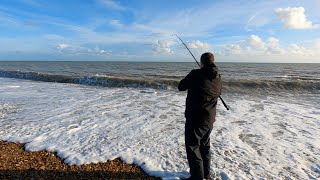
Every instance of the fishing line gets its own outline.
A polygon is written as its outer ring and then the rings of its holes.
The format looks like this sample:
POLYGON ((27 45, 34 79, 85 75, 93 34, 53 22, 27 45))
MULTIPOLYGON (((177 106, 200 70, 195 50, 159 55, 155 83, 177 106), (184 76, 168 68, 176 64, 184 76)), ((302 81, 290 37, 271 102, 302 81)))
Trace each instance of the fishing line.
MULTIPOLYGON (((183 44, 192 56, 193 58, 200 68, 201 68, 201 66, 192 53, 185 43, 183 41, 178 35, 174 34, 183 44)), ((220 95, 219 97, 223 104, 226 109, 229 110, 229 108, 220 95)))

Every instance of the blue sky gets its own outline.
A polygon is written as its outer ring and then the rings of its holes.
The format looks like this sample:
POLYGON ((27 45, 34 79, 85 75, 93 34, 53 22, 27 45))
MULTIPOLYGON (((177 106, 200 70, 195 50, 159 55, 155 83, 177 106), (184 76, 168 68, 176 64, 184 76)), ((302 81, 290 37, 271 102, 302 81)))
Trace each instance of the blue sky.
POLYGON ((196 57, 207 51, 214 52, 217 61, 224 62, 309 62, 320 63, 320 0, 307 0, 303 1, 289 0, 254 0, 238 1, 226 0, 222 1, 204 0, 200 1, 192 0, 160 1, 140 0, 7 0, 2 0, 0 6, 0 60, 71 60, 106 61, 194 61, 187 51, 173 34, 177 34, 184 40, 196 57))

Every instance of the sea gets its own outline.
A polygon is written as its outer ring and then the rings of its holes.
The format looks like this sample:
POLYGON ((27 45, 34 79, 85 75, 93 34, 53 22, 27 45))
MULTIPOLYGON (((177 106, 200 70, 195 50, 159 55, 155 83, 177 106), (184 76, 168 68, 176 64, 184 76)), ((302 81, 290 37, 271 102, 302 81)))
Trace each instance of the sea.
MULTIPOLYGON (((55 153, 69 165, 76 165, 103 162, 117 158, 121 158, 126 163, 137 165, 150 175, 168 179, 179 179, 189 177, 184 140, 184 132, 185 120, 184 116, 186 92, 179 92, 176 85, 193 69, 198 68, 196 63, 156 62, 9 62, 1 61, 0 66, 0 140, 25 144, 26 151, 37 151, 44 150, 55 153)), ((219 99, 217 117, 211 136, 211 176, 218 179, 320 179, 320 64, 289 64, 235 63, 217 63, 223 83, 222 97, 231 110, 227 110, 219 99)))

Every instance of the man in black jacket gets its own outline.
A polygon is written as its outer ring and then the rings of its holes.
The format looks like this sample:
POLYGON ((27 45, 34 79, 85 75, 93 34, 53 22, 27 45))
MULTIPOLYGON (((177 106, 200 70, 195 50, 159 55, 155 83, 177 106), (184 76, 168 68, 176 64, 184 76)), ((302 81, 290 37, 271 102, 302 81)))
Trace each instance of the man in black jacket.
POLYGON ((218 70, 214 63, 214 57, 212 53, 208 52, 201 55, 201 69, 197 69, 193 70, 179 83, 178 88, 181 91, 189 90, 186 100, 186 106, 185 115, 186 119, 185 130, 185 142, 188 162, 190 167, 190 172, 191 176, 190 179, 201 180, 205 178, 208 179, 210 175, 210 135, 215 121, 217 100, 221 92, 222 85, 218 70))

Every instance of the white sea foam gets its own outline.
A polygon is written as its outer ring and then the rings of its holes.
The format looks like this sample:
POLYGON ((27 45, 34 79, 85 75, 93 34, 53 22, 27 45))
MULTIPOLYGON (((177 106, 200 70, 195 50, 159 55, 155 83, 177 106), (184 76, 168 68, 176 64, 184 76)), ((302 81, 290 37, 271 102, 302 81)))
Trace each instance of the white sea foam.
MULTIPOLYGON (((102 162, 119 157, 126 163, 135 163, 144 169, 148 174, 158 176, 167 179, 176 179, 189 176, 184 143, 184 118, 183 113, 186 94, 175 91, 164 91, 148 89, 106 88, 56 83, 37 82, 31 81, 0 78, 0 140, 26 143, 26 149, 30 151, 46 150, 57 153, 66 163, 79 165, 94 162, 102 162), (14 86, 19 86, 19 88, 10 88, 14 86)), ((294 98, 278 97, 259 97, 247 95, 229 95, 223 97, 231 106, 231 111, 226 111, 219 103, 217 119, 211 136, 212 166, 212 174, 222 179, 265 179, 289 177, 295 179, 315 179, 320 177, 320 143, 319 104, 308 104, 294 98)))

